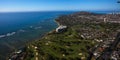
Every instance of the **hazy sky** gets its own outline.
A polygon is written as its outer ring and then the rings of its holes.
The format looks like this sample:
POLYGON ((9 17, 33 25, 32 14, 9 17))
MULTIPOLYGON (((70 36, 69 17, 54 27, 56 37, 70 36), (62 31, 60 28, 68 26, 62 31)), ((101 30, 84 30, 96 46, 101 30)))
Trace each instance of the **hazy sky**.
POLYGON ((65 11, 71 10, 75 11, 74 10, 80 11, 78 10, 88 10, 86 11, 91 10, 116 10, 120 9, 120 4, 115 3, 118 1, 116 0, 0 0, 0 12, 9 12, 24 11, 60 11, 65 10, 65 11))

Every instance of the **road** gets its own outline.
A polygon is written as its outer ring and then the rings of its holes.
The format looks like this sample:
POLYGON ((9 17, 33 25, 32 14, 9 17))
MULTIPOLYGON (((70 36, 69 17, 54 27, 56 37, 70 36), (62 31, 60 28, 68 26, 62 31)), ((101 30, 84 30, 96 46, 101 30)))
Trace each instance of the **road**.
POLYGON ((109 60, 110 56, 113 51, 117 46, 120 41, 120 31, 117 35, 115 40, 110 47, 105 50, 103 54, 101 54, 101 56, 96 60, 109 60))

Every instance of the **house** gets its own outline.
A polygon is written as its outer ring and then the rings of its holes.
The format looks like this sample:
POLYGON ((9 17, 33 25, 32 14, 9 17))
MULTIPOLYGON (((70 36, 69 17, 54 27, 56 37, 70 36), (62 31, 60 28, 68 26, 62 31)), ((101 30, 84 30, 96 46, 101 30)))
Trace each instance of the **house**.
POLYGON ((59 33, 66 31, 67 27, 68 26, 64 26, 63 25, 59 26, 57 29, 56 27, 56 32, 59 33))

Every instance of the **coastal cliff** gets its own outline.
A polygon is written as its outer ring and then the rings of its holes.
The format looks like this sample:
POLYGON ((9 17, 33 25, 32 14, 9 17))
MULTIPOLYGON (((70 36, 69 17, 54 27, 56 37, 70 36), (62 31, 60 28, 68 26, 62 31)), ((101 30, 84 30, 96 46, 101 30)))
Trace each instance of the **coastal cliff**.
MULTIPOLYGON (((20 52, 17 57, 11 58, 10 56, 10 59, 14 59, 15 58, 17 60, 21 59, 26 60, 88 60, 97 59, 101 57, 102 54, 103 56, 104 50, 105 50, 110 47, 114 42, 118 32, 120 32, 120 15, 118 14, 113 15, 111 14, 98 14, 86 12, 78 12, 73 14, 61 16, 55 20, 58 23, 59 27, 61 25, 66 26, 68 27, 66 31, 59 33, 58 33, 54 30, 47 34, 42 38, 33 42, 28 44, 24 51, 20 52)), ((112 52, 110 52, 111 56, 113 57, 119 59, 120 59, 120 57, 114 57, 114 52, 113 54, 114 50, 116 53, 119 52, 120 47, 118 42, 117 44, 112 52)), ((113 59, 109 57, 104 57, 108 59, 113 59)))

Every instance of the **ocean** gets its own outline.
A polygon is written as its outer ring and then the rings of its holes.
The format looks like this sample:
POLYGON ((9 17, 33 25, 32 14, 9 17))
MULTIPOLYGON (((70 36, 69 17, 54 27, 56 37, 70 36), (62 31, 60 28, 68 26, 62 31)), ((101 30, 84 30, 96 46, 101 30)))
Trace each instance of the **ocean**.
POLYGON ((15 31, 29 25, 31 25, 44 20, 53 18, 53 19, 59 16, 60 15, 70 14, 72 12, 14 12, 12 13, 0 13, 0 35, 5 34, 10 32, 15 31))
MULTIPOLYGON (((56 28, 57 26, 57 22, 56 24, 54 20, 58 17, 62 15, 66 15, 71 14, 77 11, 47 11, 49 12, 45 11, 47 12, 43 11, 45 12, 10 12, 6 13, 8 12, 4 13, 5 12, 0 13, 0 60, 6 59, 4 58, 10 54, 8 53, 10 53, 15 50, 21 48, 25 46, 25 44, 31 41, 38 39, 48 32, 56 28)), ((104 11, 91 11, 91 12, 103 14, 110 13, 112 12, 104 11)))
POLYGON ((54 21, 56 18, 62 15, 65 15, 75 13, 72 11, 56 11, 52 12, 52 11, 50 12, 12 12, 0 13, 0 60, 4 58, 8 55, 8 53, 12 52, 12 51, 20 48, 24 46, 25 46, 26 43, 36 39, 38 39, 46 33, 56 28, 57 26, 57 25, 54 21))
MULTIPOLYGON (((0 35, 3 35, 10 32, 16 31, 27 26, 29 26, 33 24, 37 24, 35 23, 43 21, 47 19, 49 20, 50 19, 55 20, 53 19, 61 15, 64 15, 73 13, 73 11, 58 11, 52 12, 48 11, 50 12, 12 12, 4 13, 0 13, 0 35)), ((110 13, 113 11, 91 11, 89 12, 100 13, 105 14, 106 13, 110 13)))

